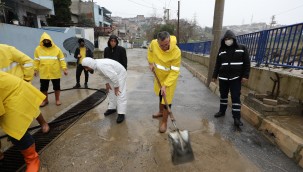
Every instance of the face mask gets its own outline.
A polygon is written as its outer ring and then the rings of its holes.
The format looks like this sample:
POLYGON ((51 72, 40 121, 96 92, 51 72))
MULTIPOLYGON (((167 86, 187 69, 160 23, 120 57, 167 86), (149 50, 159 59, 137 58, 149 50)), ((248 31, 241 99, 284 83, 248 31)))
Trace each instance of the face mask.
POLYGON ((48 48, 52 46, 52 43, 50 42, 48 43, 43 43, 44 46, 48 48))
POLYGON ((233 43, 233 39, 228 39, 230 40, 225 40, 225 44, 228 46, 231 46, 233 43))

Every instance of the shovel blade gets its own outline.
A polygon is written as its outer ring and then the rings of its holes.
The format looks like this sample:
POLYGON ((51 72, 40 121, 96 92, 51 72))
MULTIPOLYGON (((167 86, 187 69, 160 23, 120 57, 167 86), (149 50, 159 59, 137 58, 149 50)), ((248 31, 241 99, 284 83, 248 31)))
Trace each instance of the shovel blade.
POLYGON ((171 151, 172 161, 174 165, 182 164, 183 163, 190 162, 194 160, 194 156, 190 142, 189 138, 189 134, 187 130, 186 130, 181 131, 180 129, 178 133, 178 131, 170 132, 168 136, 169 136, 169 140, 171 144, 171 151))

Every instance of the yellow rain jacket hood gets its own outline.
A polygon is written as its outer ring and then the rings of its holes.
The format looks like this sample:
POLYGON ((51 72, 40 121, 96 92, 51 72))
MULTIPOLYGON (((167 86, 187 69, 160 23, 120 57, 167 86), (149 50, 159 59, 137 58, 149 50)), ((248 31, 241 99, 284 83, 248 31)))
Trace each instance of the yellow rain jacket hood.
MULTIPOLYGON (((152 40, 148 49, 148 62, 150 63, 154 63, 156 67, 155 71, 157 75, 158 76, 162 86, 166 86, 166 97, 169 105, 170 103, 171 105, 173 98, 175 89, 176 89, 177 80, 180 72, 181 56, 181 52, 177 45, 176 46, 177 41, 175 36, 170 36, 170 46, 169 50, 165 51, 162 50, 159 45, 156 38, 155 40, 152 40)), ((160 89, 160 88, 157 83, 156 78, 154 81, 154 90, 156 95, 159 95, 160 89)), ((164 104, 164 100, 162 100, 162 104, 164 104)))
POLYGON ((6 133, 10 136, 18 140, 20 140, 23 136, 29 127, 33 120, 33 119, 37 118, 40 113, 39 107, 42 102, 46 96, 33 86, 29 83, 24 81, 16 76, 0 71, 0 88, 1 92, 0 97, 0 126, 4 131, 6 133))
POLYGON ((15 48, 15 47, 3 44, 0 44, 0 71, 3 71, 14 75, 18 77, 27 81, 31 81, 33 79, 34 73, 34 60, 32 59, 28 56, 15 48))
POLYGON ((36 49, 34 54, 35 66, 35 70, 38 71, 41 79, 57 79, 61 78, 62 74, 61 73, 61 68, 66 71, 67 67, 63 53, 60 49, 60 48, 56 46, 52 39, 48 34, 44 32, 41 37, 40 40, 40 44, 36 49), (43 46, 43 40, 44 40, 46 39, 50 40, 52 45, 51 47, 47 47, 43 46))

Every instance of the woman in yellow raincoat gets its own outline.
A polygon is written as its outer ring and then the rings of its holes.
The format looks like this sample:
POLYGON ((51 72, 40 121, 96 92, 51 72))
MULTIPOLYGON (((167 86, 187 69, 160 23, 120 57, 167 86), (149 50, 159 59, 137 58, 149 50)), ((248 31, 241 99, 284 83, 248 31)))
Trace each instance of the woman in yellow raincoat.
POLYGON ((158 34, 157 39, 153 40, 150 44, 148 51, 148 58, 149 66, 152 71, 154 70, 158 77, 160 81, 162 88, 159 87, 155 78, 154 83, 154 90, 156 95, 159 95, 160 99, 159 106, 159 112, 154 114, 153 118, 163 117, 158 130, 162 133, 166 132, 167 126, 168 110, 166 109, 164 101, 161 96, 166 96, 168 105, 171 107, 172 102, 177 83, 177 80, 180 72, 181 54, 181 50, 177 47, 176 43, 177 41, 175 36, 170 36, 168 32, 164 31, 159 33, 158 34))
POLYGON ((37 72, 39 72, 40 78, 40 91, 46 95, 46 98, 40 106, 42 107, 48 104, 48 93, 47 93, 49 85, 49 81, 52 81, 53 85, 53 89, 55 92, 56 105, 58 106, 61 105, 60 99, 60 87, 61 69, 63 70, 65 75, 67 75, 67 67, 63 53, 60 48, 56 46, 52 39, 48 34, 44 32, 41 36, 40 40, 40 44, 35 50, 34 57, 35 63, 34 67, 35 71, 35 77, 37 74, 37 72))
POLYGON ((39 157, 35 149, 35 145, 34 140, 30 134, 27 131, 34 118, 38 117, 40 113, 39 106, 46 97, 42 93, 29 83, 24 81, 16 76, 0 71, 0 88, 1 92, 0 97, 0 127, 10 136, 10 140, 19 148, 22 154, 27 165, 26 172, 33 171, 37 172, 39 170, 40 162, 39 157))

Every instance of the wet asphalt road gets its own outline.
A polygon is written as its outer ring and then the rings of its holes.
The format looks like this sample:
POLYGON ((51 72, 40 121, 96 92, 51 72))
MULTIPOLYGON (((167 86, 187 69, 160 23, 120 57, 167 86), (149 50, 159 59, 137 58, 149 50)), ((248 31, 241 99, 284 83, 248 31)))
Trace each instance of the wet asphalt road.
MULTIPOLYGON (((127 51, 129 64, 127 85, 128 105, 126 120, 121 124, 116 124, 116 114, 104 118, 103 114, 107 107, 107 100, 89 112, 72 127, 51 144, 41 155, 42 164, 50 171, 267 171, 277 172, 282 171, 303 171, 297 165, 249 124, 243 121, 244 125, 241 132, 235 130, 230 108, 224 118, 214 119, 213 114, 217 112, 219 104, 219 98, 187 70, 182 67, 173 103, 172 110, 179 128, 189 130, 191 143, 195 156, 195 161, 180 165, 174 166, 171 161, 169 144, 167 134, 172 127, 170 121, 168 132, 164 134, 158 133, 159 120, 152 119, 151 115, 158 110, 158 97, 153 94, 153 74, 148 70, 146 58, 146 49, 133 49, 127 51)), ((63 106, 57 107, 52 104, 41 110, 48 121, 93 92, 86 90, 73 90, 62 93, 63 106)), ((104 80, 94 74, 89 81, 89 87, 98 88, 104 87, 104 80)), ((62 78, 62 88, 71 88, 74 83, 74 68, 68 77, 62 78)), ((33 84, 38 86, 37 79, 33 84)))

